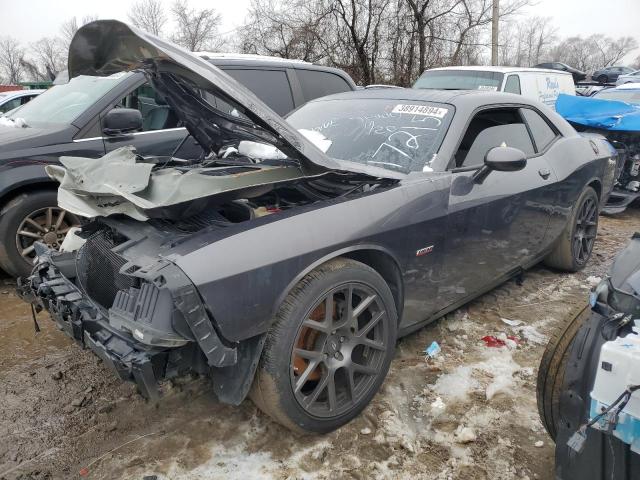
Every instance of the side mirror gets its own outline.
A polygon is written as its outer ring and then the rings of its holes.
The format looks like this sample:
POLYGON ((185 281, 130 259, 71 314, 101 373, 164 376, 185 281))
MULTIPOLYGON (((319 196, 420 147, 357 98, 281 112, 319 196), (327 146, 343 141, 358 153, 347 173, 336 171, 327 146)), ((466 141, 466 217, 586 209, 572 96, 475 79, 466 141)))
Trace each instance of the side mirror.
POLYGON ((482 183, 488 174, 492 171, 515 171, 522 170, 527 164, 526 154, 522 151, 518 149, 510 147, 494 147, 488 151, 485 157, 484 164, 473 176, 475 183, 482 183))
POLYGON ((103 129, 103 133, 108 136, 113 136, 125 134, 137 131, 142 129, 142 116, 140 111, 136 109, 124 108, 114 108, 106 114, 102 121, 103 129))
POLYGON ((510 147, 494 147, 487 152, 484 163, 490 169, 498 171, 515 171, 522 170, 526 165, 527 161, 525 153, 518 149, 510 147))

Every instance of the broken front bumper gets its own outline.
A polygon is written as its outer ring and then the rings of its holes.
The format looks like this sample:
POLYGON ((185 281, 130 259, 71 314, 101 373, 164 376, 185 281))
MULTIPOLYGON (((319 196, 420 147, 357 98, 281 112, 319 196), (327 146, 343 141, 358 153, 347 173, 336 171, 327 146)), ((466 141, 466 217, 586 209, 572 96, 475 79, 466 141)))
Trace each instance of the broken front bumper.
POLYGON ((75 266, 75 255, 59 254, 38 244, 38 256, 37 265, 29 279, 19 279, 17 291, 21 298, 35 306, 38 311, 46 309, 59 328, 85 348, 89 348, 124 380, 134 381, 144 396, 150 399, 157 399, 159 395, 158 381, 193 371, 204 373, 211 367, 224 367, 236 364, 237 353, 235 348, 224 345, 217 335, 195 288, 173 264, 167 263, 163 265, 164 271, 174 304, 193 336, 191 340, 180 346, 172 347, 145 344, 143 340, 153 326, 142 322, 140 316, 140 303, 136 301, 134 288, 122 293, 130 296, 129 302, 119 302, 109 309, 105 309, 90 299, 69 277, 74 278, 75 266), (126 329, 122 319, 126 319, 126 329), (113 321, 117 314, 118 322, 113 321))
POLYGON ((611 215, 617 214, 623 212, 631 203, 640 198, 640 192, 634 192, 615 187, 609 196, 607 203, 603 209, 603 213, 611 215))

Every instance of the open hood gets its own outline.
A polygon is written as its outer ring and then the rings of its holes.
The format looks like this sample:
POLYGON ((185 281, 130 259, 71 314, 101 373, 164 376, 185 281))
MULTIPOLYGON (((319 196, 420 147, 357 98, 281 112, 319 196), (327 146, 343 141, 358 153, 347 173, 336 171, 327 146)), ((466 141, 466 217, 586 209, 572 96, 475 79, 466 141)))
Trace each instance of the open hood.
POLYGON ((231 142, 243 140, 272 144, 290 158, 298 161, 304 175, 316 175, 328 170, 363 171, 362 166, 329 158, 246 88, 206 60, 180 47, 121 22, 113 20, 100 20, 85 25, 78 30, 70 44, 68 64, 70 78, 80 75, 107 76, 117 72, 139 69, 143 70, 155 89, 174 110, 191 134, 205 150, 214 152, 231 142), (230 115, 217 109, 204 99, 209 95, 225 102, 235 108, 230 115))

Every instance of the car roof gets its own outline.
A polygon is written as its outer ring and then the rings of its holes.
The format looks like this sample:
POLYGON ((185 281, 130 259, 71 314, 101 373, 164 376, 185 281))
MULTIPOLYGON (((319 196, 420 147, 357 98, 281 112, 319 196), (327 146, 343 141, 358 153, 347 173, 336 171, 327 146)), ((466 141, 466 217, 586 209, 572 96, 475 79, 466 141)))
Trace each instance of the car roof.
POLYGON ((306 61, 294 59, 288 59, 279 57, 262 55, 216 52, 195 52, 196 55, 201 57, 217 66, 260 67, 271 67, 288 68, 321 71, 333 73, 338 75, 345 79, 348 79, 350 84, 355 87, 355 83, 347 73, 339 69, 311 63, 306 61))
MULTIPOLYGON (((440 67, 427 70, 426 71, 452 70, 469 71, 487 71, 499 73, 531 72, 539 73, 542 72, 547 72, 555 74, 563 74, 570 75, 570 73, 551 69, 528 67, 519 67, 497 66, 454 66, 450 67, 440 67)), ((551 61, 546 63, 552 63, 551 61)))
POLYGON ((39 94, 45 91, 45 89, 22 89, 20 90, 12 90, 8 91, 0 92, 0 98, 6 99, 12 97, 17 97, 24 96, 32 94, 39 94))
POLYGON ((419 101, 441 103, 474 108, 481 105, 490 104, 502 104, 506 103, 538 105, 537 102, 532 101, 523 96, 509 93, 473 90, 447 90, 404 88, 378 88, 374 89, 361 89, 354 91, 335 94, 315 99, 310 102, 315 102, 333 100, 360 99, 388 99, 402 101, 419 101))
POLYGON ((256 61, 262 63, 285 63, 289 64, 293 63, 298 64, 311 64, 311 63, 303 60, 293 59, 286 59, 281 57, 255 54, 244 54, 228 52, 216 52, 200 51, 198 52, 193 52, 197 55, 206 59, 217 60, 256 61))
MULTIPOLYGON (((640 89, 640 83, 636 82, 630 82, 625 84, 617 86, 612 90, 636 90, 640 89)), ((610 90, 612 89, 608 89, 606 90, 610 90)))

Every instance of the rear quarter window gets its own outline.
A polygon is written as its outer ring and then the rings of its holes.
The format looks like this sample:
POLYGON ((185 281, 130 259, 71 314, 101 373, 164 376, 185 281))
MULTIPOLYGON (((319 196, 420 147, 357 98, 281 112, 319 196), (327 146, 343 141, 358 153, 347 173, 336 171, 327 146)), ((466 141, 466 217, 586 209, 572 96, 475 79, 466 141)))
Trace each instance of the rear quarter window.
POLYGON ((537 152, 544 151, 553 141, 556 137, 555 131, 551 128, 546 120, 542 118, 540 114, 530 109, 522 109, 521 112, 528 125, 534 140, 537 152))
POLYGON ((352 90, 351 86, 340 76, 332 73, 314 70, 294 69, 299 80, 305 101, 309 101, 321 97, 337 93, 346 92, 352 90))

